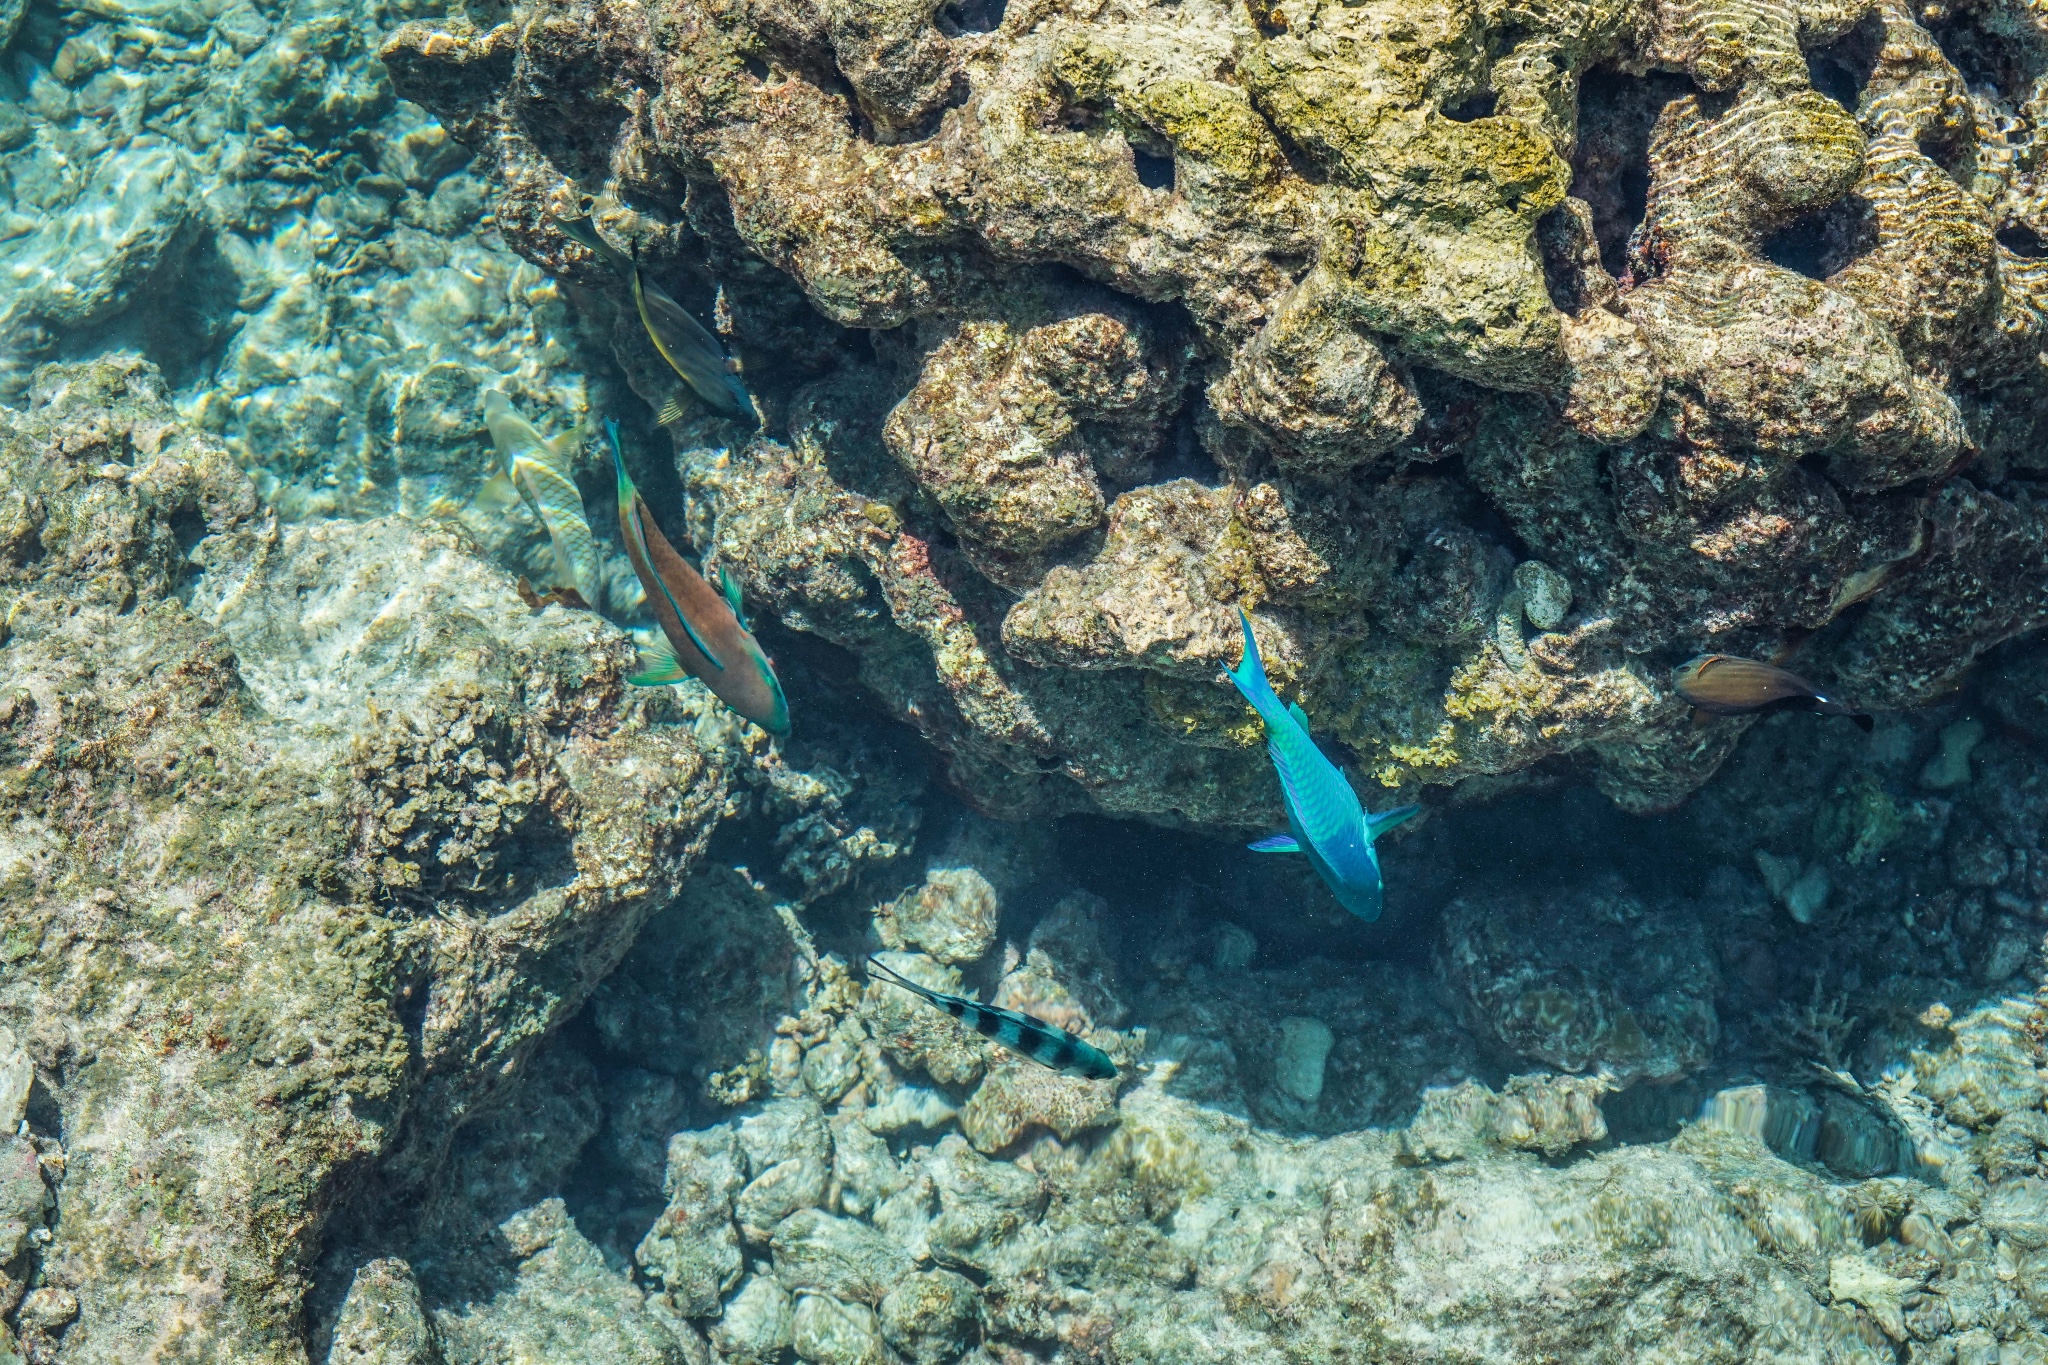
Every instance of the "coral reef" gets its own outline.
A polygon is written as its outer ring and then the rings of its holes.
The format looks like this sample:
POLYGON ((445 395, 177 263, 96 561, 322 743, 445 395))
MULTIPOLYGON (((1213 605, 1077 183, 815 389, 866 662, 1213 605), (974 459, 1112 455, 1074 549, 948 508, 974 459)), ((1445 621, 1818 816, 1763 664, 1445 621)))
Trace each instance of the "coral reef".
MULTIPOLYGON (((578 288, 608 285, 549 218, 594 192, 605 231, 675 277, 709 271, 770 427, 737 450, 716 423, 677 427, 685 487, 703 499, 716 552, 790 625, 852 651, 874 696, 947 754, 949 781, 991 813, 1095 811, 1215 825, 1270 817, 1242 716, 1212 676, 1235 657, 1234 609, 1255 610, 1277 681, 1348 753, 1360 780, 1494 792, 1564 758, 1631 810, 1667 808, 1706 779, 1743 727, 1690 730, 1659 665, 1708 648, 1755 654, 1805 647, 1811 669, 1869 706, 1910 707, 1944 694, 1986 649, 2043 623, 2041 524, 2022 474, 2034 466, 2044 279, 2029 255, 2031 79, 1954 23, 1883 0, 1836 6, 1764 5, 1732 28, 1712 9, 1611 2, 1534 12, 1294 1, 999 6, 986 25, 925 7, 715 6, 672 0, 586 24, 581 4, 549 0, 504 21, 459 15, 401 26, 382 48, 398 90, 435 110, 497 177, 497 220, 509 246, 578 288)), ((668 388, 636 337, 614 330, 619 363, 652 401, 668 388)))

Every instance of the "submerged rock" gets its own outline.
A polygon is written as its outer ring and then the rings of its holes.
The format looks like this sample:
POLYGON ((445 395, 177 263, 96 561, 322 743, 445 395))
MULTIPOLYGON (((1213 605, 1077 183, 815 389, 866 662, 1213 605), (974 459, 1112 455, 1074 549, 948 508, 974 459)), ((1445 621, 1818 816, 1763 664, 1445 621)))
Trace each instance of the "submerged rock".
POLYGON ((0 865, 15 951, 0 987, 0 1012, 25 1042, 70 1148, 53 1236, 39 1254, 42 1282, 78 1304, 60 1332, 67 1361, 122 1360, 176 1302, 190 1348, 257 1362, 300 1357, 304 1230, 328 1209, 343 1178, 380 1164, 395 1191, 414 1190, 438 1168, 455 1132, 579 1005, 693 863, 721 806, 723 777, 687 738, 639 728, 618 711, 632 652, 607 626, 524 608, 506 574, 479 561, 457 536, 398 523, 289 529, 256 521, 252 487, 212 439, 181 424, 148 366, 103 362, 38 371, 30 409, 0 413, 0 479, 33 529, 0 559, 10 624, 0 659, 0 816, 11 831, 0 865), (118 1018, 81 984, 112 972, 125 984, 118 1018), (116 1267, 102 1252, 144 1223, 158 1230, 116 1267))
MULTIPOLYGON (((1096 811, 1217 825, 1261 822, 1275 804, 1236 702, 1213 678, 1235 653, 1235 609, 1259 615, 1279 686, 1381 783, 1487 787, 1567 754, 1629 810, 1667 808, 1707 779, 1743 726, 1694 730, 1647 656, 1717 648, 1763 656, 1817 633, 1815 670, 1868 705, 1907 706, 1942 695, 1985 649, 2048 621, 2039 508, 2003 475, 2041 465, 2043 273, 2003 243, 2033 211, 1993 148, 2033 127, 2026 83, 1956 74, 1953 25, 1894 5, 1854 5, 1814 21, 1780 5, 1727 32, 1710 13, 1621 1, 1528 17, 1429 3, 1392 26, 1371 6, 1149 3, 982 26, 910 6, 856 25, 827 5, 791 15, 659 1, 642 22, 492 28, 473 18, 415 20, 382 49, 398 90, 436 110, 498 175, 497 215, 514 250, 583 287, 617 289, 548 223, 584 190, 602 190, 606 225, 670 278, 710 267, 734 342, 773 419, 733 460, 725 431, 682 431, 685 482, 708 503, 714 543, 786 621, 850 651, 878 702, 945 752, 950 780, 990 812, 1096 811), (688 185, 687 229, 641 210, 688 185), (573 149, 535 130, 577 126, 573 149)), ((625 329, 617 352, 655 390, 645 345, 625 329)))

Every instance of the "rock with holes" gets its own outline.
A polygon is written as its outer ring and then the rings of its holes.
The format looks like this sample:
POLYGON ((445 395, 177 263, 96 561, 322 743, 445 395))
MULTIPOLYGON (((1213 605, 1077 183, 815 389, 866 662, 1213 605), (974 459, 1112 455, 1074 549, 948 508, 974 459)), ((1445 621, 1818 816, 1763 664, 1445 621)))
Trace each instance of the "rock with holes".
POLYGON ((1695 907, 1687 903, 1651 904, 1615 887, 1588 894, 1538 898, 1460 898, 1447 907, 1437 964, 1455 1007, 1471 1029, 1517 1057, 1573 1073, 1600 1072, 1614 1084, 1675 1080, 1700 1069, 1711 1058, 1719 1027, 1713 1001, 1718 978, 1695 907))
MULTIPOLYGON (((1216 673, 1238 656, 1237 610, 1252 612, 1278 688, 1374 782, 1396 793, 1475 783, 1491 793, 1562 757, 1632 811, 1667 808, 1701 785, 1741 726, 1696 730, 1651 659, 1713 650, 1770 656, 1808 637, 1826 681, 1903 706, 1943 694, 1984 650, 2048 621, 2035 509, 2004 473, 2040 464, 2048 382, 2038 365, 2048 280, 2029 249, 2040 198, 2021 146, 2035 122, 2032 88, 1976 49, 1977 21, 1935 20, 1893 0, 1762 0, 1733 21, 1713 5, 1594 0, 1533 14, 1454 4, 1142 1, 1080 13, 1034 6, 775 5, 717 10, 666 0, 595 25, 562 0, 514 26, 455 16, 400 27, 383 50, 396 82, 499 168, 498 221, 516 251, 585 290, 602 325, 624 313, 615 274, 551 224, 593 189, 599 232, 680 290, 717 278, 728 337, 771 419, 762 434, 705 421, 673 427, 716 554, 788 623, 851 652, 877 700, 944 751, 948 779, 987 812, 1048 815, 1081 810, 1223 826, 1270 821, 1256 728, 1216 673), (1535 592, 1507 581, 1517 560, 1555 571, 1535 592), (574 151, 536 130, 576 126, 574 151)), ((610 332, 622 365, 655 400, 676 386, 627 318, 610 332)), ((2033 32, 2018 11, 1985 29, 2033 32)))

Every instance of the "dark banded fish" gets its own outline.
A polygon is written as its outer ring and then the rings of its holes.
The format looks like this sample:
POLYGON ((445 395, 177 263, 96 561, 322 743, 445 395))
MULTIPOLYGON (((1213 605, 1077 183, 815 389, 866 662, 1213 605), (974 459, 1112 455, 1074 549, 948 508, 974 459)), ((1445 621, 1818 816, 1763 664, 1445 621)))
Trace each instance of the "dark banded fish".
POLYGON ((1801 676, 1769 663, 1736 656, 1709 654, 1692 659, 1673 672, 1672 685, 1682 698, 1698 710, 1714 714, 1737 714, 1786 710, 1803 710, 1846 717, 1867 733, 1874 729, 1874 718, 1825 693, 1801 676))
POLYGON ((869 973, 918 996, 1013 1053, 1070 1076, 1099 1080, 1114 1080, 1119 1074, 1117 1066, 1105 1053, 1074 1034, 1023 1013, 974 1002, 963 997, 932 990, 897 973, 871 957, 866 964, 869 973))

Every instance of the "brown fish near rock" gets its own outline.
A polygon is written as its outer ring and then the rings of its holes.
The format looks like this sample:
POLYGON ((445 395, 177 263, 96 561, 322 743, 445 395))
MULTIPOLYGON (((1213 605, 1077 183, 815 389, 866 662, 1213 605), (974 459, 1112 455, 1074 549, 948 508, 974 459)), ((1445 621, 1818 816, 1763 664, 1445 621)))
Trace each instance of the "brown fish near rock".
POLYGON ((615 421, 606 420, 605 430, 614 457, 621 528, 627 552, 667 643, 654 651, 654 666, 626 680, 635 686, 661 686, 695 676, 731 709, 779 739, 791 733, 787 701, 773 667, 744 621, 738 587, 721 566, 719 592, 679 555, 653 521, 625 469, 615 421))
POLYGON ((1715 714, 1739 714, 1788 710, 1803 710, 1847 717, 1866 733, 1874 730, 1874 718, 1833 697, 1795 673, 1772 664, 1737 656, 1710 654, 1694 658, 1674 671, 1671 682, 1680 696, 1699 711, 1715 714))

